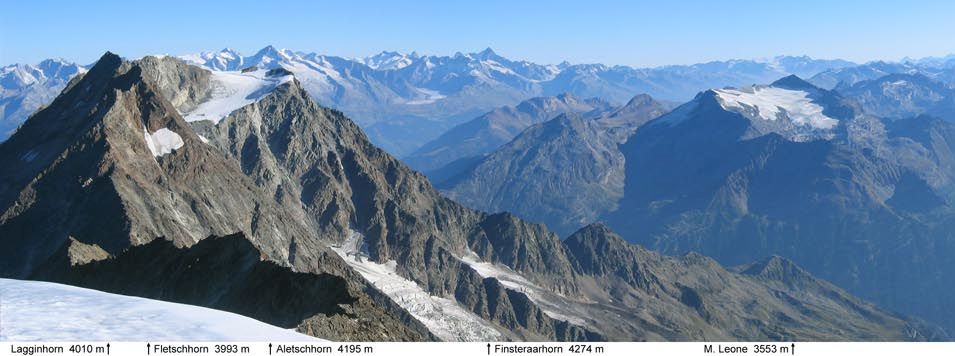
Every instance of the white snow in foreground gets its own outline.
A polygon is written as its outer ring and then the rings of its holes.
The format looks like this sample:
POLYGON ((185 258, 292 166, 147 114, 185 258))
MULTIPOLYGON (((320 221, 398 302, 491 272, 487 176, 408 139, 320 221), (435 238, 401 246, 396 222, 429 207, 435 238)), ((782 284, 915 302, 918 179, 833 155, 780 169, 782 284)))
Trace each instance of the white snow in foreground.
POLYGON ((107 293, 99 291, 54 283, 6 279, 0 279, 0 341, 123 341, 325 341, 232 313, 201 307, 107 293))
POLYGON ((174 150, 181 148, 184 144, 184 142, 178 134, 166 128, 162 128, 150 134, 144 126, 144 137, 147 145, 152 154, 156 157, 171 153, 174 150))
POLYGON ((783 112, 797 125, 808 125, 816 129, 830 129, 838 125, 838 120, 827 116, 822 113, 823 107, 813 102, 806 91, 794 90, 773 87, 755 86, 750 92, 733 89, 719 89, 715 90, 725 108, 740 110, 755 109, 759 118, 772 121, 778 119, 783 112))
POLYGON ((369 282, 376 288, 388 296, 428 328, 435 336, 444 341, 487 341, 503 339, 501 334, 487 321, 461 307, 456 301, 431 295, 414 282, 396 274, 396 261, 389 261, 381 265, 369 260, 363 250, 363 236, 356 232, 352 232, 346 242, 341 246, 333 246, 332 249, 369 282))
POLYGON ((505 288, 518 291, 524 294, 542 310, 545 314, 554 319, 567 321, 571 323, 583 326, 586 324, 585 320, 579 317, 572 316, 566 313, 572 309, 567 307, 566 303, 562 303, 559 296, 555 298, 552 293, 528 280, 516 272, 505 266, 501 266, 491 263, 479 260, 479 258, 473 251, 468 251, 468 254, 460 258, 461 261, 469 266, 480 275, 485 278, 496 278, 505 288))
POLYGON ((292 80, 293 75, 267 77, 264 69, 245 73, 237 72, 211 71, 212 94, 210 99, 202 103, 193 110, 183 115, 186 121, 208 120, 217 123, 234 111, 257 101, 268 94, 278 86, 292 80))

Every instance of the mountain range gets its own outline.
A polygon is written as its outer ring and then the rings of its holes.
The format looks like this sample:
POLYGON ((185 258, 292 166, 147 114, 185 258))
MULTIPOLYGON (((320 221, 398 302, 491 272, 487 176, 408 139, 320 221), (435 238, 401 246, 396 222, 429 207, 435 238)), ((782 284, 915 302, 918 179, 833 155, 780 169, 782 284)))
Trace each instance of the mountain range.
MULTIPOLYGON (((842 80, 835 90, 826 90, 792 75, 766 85, 705 90, 687 103, 638 127, 617 148, 596 136, 565 143, 593 130, 562 116, 523 132, 518 138, 487 156, 493 158, 466 166, 456 177, 438 184, 447 194, 467 205, 491 211, 510 210, 523 217, 547 224, 564 234, 581 225, 603 220, 627 240, 667 254, 702 253, 728 265, 742 264, 756 256, 776 254, 791 259, 809 271, 891 309, 923 317, 952 329, 955 318, 949 311, 954 286, 951 230, 955 167, 952 154, 953 120, 951 85, 938 81, 948 72, 941 70, 927 74, 890 73, 874 79, 842 80), (557 204, 568 187, 575 187, 574 204, 557 204), (579 153, 601 145, 608 148, 591 152, 620 152, 603 156, 579 153), (542 135, 540 129, 563 127, 562 134, 542 135), (604 175, 581 176, 577 172, 598 172, 604 175), (584 216, 579 211, 599 213, 584 216)), ((945 68, 938 61, 931 68, 945 68)))
POLYGON ((434 140, 425 144, 403 160, 414 169, 427 173, 459 160, 479 157, 491 152, 511 140, 530 126, 543 122, 563 113, 573 113, 589 116, 598 116, 614 110, 613 105, 598 98, 583 99, 567 93, 551 97, 539 97, 526 100, 515 106, 506 106, 495 109, 449 130, 434 140))
POLYGON ((955 90, 950 86, 927 77, 921 74, 907 74, 897 73, 887 75, 876 79, 864 80, 851 85, 844 83, 838 86, 834 90, 857 101, 866 112, 880 117, 892 119, 904 119, 922 115, 929 115, 949 120, 955 119, 955 90))
MULTIPOLYGON (((475 53, 457 53, 451 56, 437 56, 383 52, 367 58, 348 58, 281 49, 268 46, 249 56, 230 49, 179 56, 185 61, 219 71, 233 71, 255 66, 264 69, 284 68, 292 72, 318 103, 343 111, 362 126, 375 144, 400 157, 408 155, 453 127, 501 106, 513 106, 529 98, 570 93, 581 98, 597 97, 610 102, 623 103, 639 93, 646 93, 660 100, 682 102, 691 98, 695 93, 709 88, 764 83, 789 74, 807 76, 833 69, 852 67, 853 63, 840 60, 819 60, 806 57, 781 56, 766 60, 728 60, 689 65, 675 65, 653 68, 637 68, 596 64, 569 64, 547 65, 505 58, 490 49, 475 53)), ((78 69, 58 80, 34 84, 19 71, 12 70, 26 65, 14 65, 3 68, 2 82, 23 83, 4 88, 4 108, 7 131, 16 127, 30 114, 61 90, 70 76, 83 69, 78 69)))
POLYGON ((85 67, 59 59, 47 59, 35 65, 27 64, 19 64, 11 65, 0 68, 0 141, 7 139, 27 117, 41 107, 51 102, 59 93, 72 77, 86 71, 85 67))
POLYGON ((606 219, 627 238, 669 253, 692 250, 710 255, 725 263, 741 262, 744 255, 773 253, 783 255, 836 283, 892 309, 926 317, 952 328, 948 304, 955 290, 943 286, 955 285, 951 272, 955 259, 948 257, 953 239, 947 226, 952 219, 953 163, 951 154, 955 125, 927 115, 892 121, 867 113, 857 101, 789 76, 767 87, 706 91, 691 102, 637 131, 622 149, 627 161, 627 180, 620 208, 606 219))
MULTIPOLYGON (((729 269, 695 252, 671 258, 628 243, 604 225, 588 225, 563 240, 542 225, 527 222, 508 213, 490 214, 470 209, 440 195, 423 176, 372 144, 357 124, 340 111, 320 106, 294 70, 265 67, 235 71, 212 71, 172 57, 148 57, 130 62, 108 52, 87 71, 71 80, 58 97, 27 120, 0 148, 0 246, 0 277, 49 280, 117 293, 221 309, 325 339, 355 341, 470 340, 933 340, 948 337, 943 330, 915 319, 885 311, 809 274, 783 257, 762 257, 729 269)), ((759 127, 804 137, 810 132, 785 125, 759 127)), ((676 124, 670 113, 639 127, 636 136, 657 121, 676 124)), ((812 117, 809 122, 831 128, 826 118, 812 117)), ((623 154, 633 151, 629 140, 623 154)))

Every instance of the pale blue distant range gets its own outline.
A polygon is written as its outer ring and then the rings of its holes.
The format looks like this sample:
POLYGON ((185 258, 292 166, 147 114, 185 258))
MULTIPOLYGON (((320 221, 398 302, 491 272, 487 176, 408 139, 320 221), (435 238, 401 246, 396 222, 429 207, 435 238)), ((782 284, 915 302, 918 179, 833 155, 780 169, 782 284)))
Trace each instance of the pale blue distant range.
POLYGON ((0 63, 36 63, 45 58, 62 57, 81 63, 91 63, 107 49, 130 57, 161 53, 179 54, 229 47, 249 54, 266 44, 351 57, 366 57, 384 49, 442 55, 479 50, 489 46, 507 57, 552 64, 563 61, 644 67, 672 64, 686 64, 735 58, 763 58, 782 54, 844 59, 859 62, 943 55, 955 51, 950 35, 955 32, 955 2, 934 0, 918 1, 699 1, 482 1, 478 3, 427 0, 410 2, 376 1, 349 2, 327 1, 285 1, 273 4, 256 1, 195 1, 135 2, 110 0, 90 2, 54 1, 7 1, 0 12, 0 63))

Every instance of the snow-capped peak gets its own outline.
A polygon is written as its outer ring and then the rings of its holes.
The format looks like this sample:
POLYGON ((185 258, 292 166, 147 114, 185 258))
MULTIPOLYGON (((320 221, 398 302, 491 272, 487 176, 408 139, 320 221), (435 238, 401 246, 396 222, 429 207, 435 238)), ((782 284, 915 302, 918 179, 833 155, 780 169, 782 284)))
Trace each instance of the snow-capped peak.
POLYGON ((473 55, 477 58, 483 60, 501 58, 489 47, 488 47, 481 51, 473 55))
POLYGON ((252 63, 266 67, 269 67, 269 64, 285 62, 291 61, 296 55, 287 49, 276 49, 273 45, 268 45, 247 60, 247 62, 252 63))
POLYGON ((43 72, 33 65, 25 64, 16 64, 3 67, 0 71, 0 83, 5 88, 15 88, 30 85, 45 80, 43 72))
POLYGON ((361 59, 358 61, 373 69, 380 70, 394 70, 403 68, 413 63, 416 54, 408 55, 398 52, 383 51, 379 54, 361 59))
POLYGON ((221 71, 237 70, 244 67, 244 59, 240 53, 230 48, 224 48, 218 51, 203 52, 199 54, 194 54, 178 56, 178 58, 190 63, 221 71))
POLYGON ((36 65, 28 64, 13 64, 0 68, 0 87, 11 89, 15 89, 39 83, 43 83, 53 79, 59 83, 64 83, 77 74, 86 72, 86 68, 76 64, 60 59, 47 59, 36 65))
POLYGON ((242 56, 236 51, 230 48, 226 47, 219 51, 218 54, 224 58, 237 58, 242 56))

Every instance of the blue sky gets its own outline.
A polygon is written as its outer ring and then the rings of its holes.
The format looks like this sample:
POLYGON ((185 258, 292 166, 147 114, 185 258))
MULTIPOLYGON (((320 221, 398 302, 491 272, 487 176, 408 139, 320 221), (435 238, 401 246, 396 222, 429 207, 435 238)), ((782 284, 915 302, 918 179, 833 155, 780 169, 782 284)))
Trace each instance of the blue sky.
POLYGON ((807 55, 819 58, 841 58, 857 61, 945 55, 955 51, 955 1, 775 1, 771 0, 671 1, 300 1, 152 1, 138 5, 130 1, 66 1, 7 0, 0 11, 0 63, 33 62, 54 56, 88 64, 108 49, 126 57, 163 53, 180 54, 231 47, 249 55, 265 45, 350 57, 364 56, 387 50, 445 55, 477 51, 490 46, 502 56, 554 64, 563 60, 641 66, 693 63, 730 58, 761 58, 780 54, 807 55))

